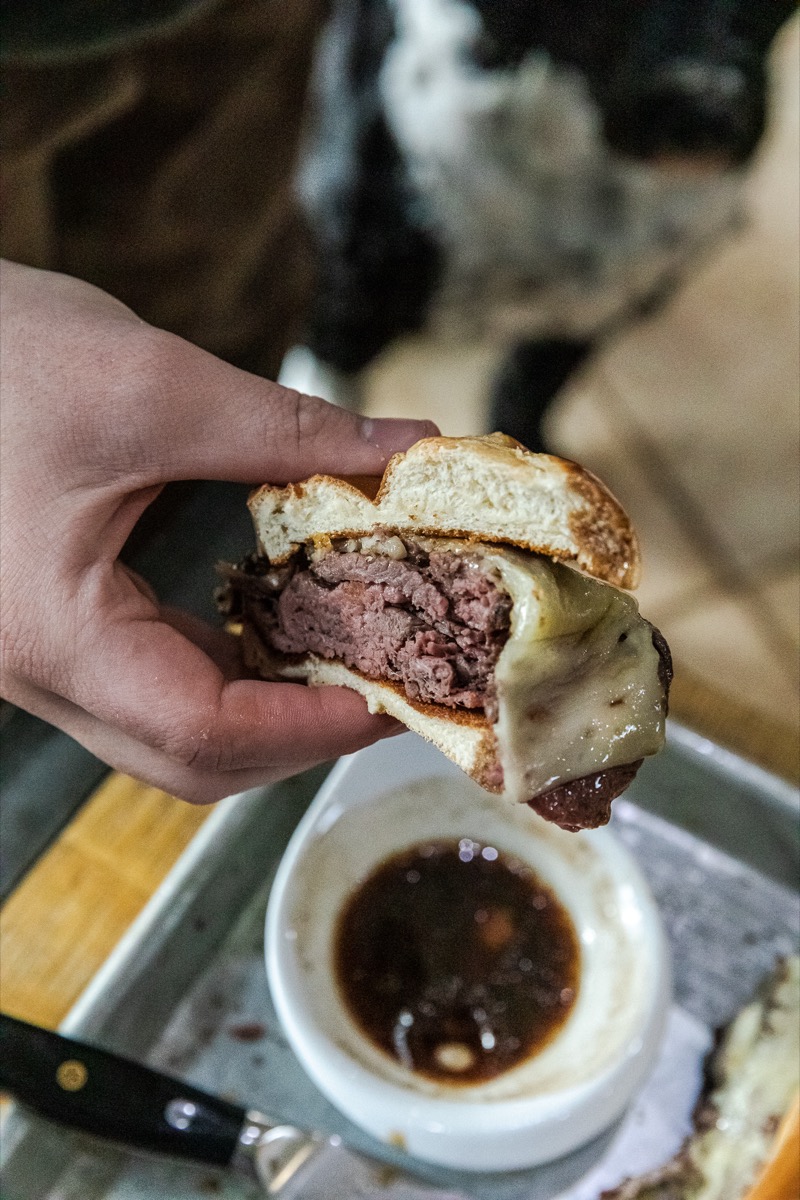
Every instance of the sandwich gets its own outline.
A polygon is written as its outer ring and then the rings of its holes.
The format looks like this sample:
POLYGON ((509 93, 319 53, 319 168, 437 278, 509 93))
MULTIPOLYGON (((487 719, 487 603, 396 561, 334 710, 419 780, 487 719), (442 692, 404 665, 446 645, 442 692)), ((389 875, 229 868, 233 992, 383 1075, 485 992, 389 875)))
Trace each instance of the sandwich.
POLYGON ((286 487, 262 486, 249 499, 258 550, 238 566, 224 566, 219 606, 240 634, 244 662, 261 677, 349 687, 363 695, 371 711, 390 715, 435 744, 484 788, 530 805, 545 818, 571 830, 601 825, 609 819, 611 801, 629 785, 644 758, 662 747, 671 669, 668 647, 628 593, 638 582, 640 559, 636 536, 621 505, 593 475, 573 462, 529 451, 503 434, 478 437, 424 439, 390 460, 382 478, 345 478, 322 475, 286 487))

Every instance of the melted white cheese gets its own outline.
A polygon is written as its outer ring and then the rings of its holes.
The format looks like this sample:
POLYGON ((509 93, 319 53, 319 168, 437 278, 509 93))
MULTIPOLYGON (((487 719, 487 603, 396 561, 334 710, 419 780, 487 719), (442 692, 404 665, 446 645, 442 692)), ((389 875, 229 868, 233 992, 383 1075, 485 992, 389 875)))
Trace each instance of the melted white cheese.
POLYGON ((521 802, 556 785, 656 753, 663 745, 665 729, 665 696, 659 677, 659 655, 652 642, 652 628, 640 615, 635 600, 626 593, 546 559, 505 549, 501 553, 482 546, 478 556, 483 566, 492 569, 512 597, 511 632, 495 670, 499 714, 494 729, 508 797, 521 802))

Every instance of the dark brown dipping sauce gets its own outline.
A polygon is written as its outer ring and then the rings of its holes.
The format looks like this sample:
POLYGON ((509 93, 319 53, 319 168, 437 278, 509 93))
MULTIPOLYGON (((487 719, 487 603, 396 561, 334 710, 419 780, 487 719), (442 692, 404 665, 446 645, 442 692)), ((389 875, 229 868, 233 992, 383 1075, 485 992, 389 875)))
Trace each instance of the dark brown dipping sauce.
POLYGON ((353 893, 339 919, 334 949, 336 980, 352 1018, 372 1042, 408 1068, 434 1080, 470 1084, 494 1078, 540 1051, 562 1027, 576 999, 580 967, 580 950, 572 921, 562 905, 527 865, 509 855, 465 838, 458 842, 425 843, 388 859, 353 893))

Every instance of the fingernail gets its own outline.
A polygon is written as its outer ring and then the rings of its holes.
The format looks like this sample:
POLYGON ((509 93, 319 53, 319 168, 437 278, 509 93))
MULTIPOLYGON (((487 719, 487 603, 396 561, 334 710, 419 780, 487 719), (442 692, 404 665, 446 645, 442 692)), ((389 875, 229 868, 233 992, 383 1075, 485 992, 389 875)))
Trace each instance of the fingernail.
POLYGON ((376 448, 387 458, 393 454, 407 449, 420 439, 439 435, 439 431, 434 422, 387 418, 374 419, 366 418, 361 423, 360 434, 363 439, 376 448))

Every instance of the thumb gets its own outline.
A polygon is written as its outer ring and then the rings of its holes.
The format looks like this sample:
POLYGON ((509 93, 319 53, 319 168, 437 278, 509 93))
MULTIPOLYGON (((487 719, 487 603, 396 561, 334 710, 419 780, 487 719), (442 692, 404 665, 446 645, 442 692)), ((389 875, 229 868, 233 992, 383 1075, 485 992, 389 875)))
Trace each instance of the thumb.
POLYGON ((438 434, 438 428, 430 421, 367 418, 243 371, 176 337, 165 334, 159 365, 159 421, 161 437, 150 440, 161 480, 185 478, 279 484, 302 479, 315 473, 380 474, 392 454, 406 449, 418 439, 438 434))

